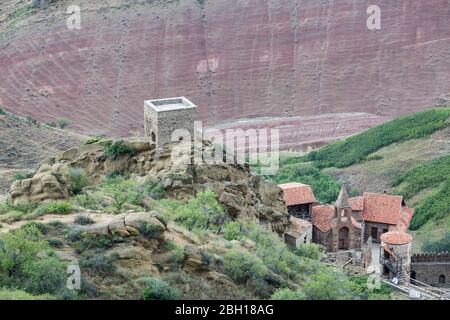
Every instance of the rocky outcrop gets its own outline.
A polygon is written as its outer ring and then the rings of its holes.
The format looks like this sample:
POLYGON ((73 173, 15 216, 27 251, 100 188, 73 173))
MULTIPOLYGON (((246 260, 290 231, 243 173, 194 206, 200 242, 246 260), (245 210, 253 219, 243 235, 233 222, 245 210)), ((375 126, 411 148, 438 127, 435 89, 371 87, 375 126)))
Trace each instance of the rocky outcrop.
MULTIPOLYGON (((183 155, 172 157, 173 146, 168 146, 162 153, 156 154, 154 146, 144 141, 128 141, 131 152, 117 156, 113 158, 108 158, 103 151, 106 140, 95 144, 85 145, 65 151, 47 160, 32 178, 15 182, 10 189, 12 200, 17 203, 39 202, 49 200, 65 199, 69 197, 68 174, 71 168, 76 168, 84 170, 94 182, 98 182, 105 174, 124 172, 144 178, 149 177, 162 183, 170 197, 182 200, 188 200, 200 191, 211 190, 215 192, 231 218, 238 218, 246 220, 255 220, 280 233, 284 232, 288 222, 288 213, 282 198, 282 191, 278 186, 252 174, 248 166, 242 165, 208 164, 202 163, 192 164, 190 156, 183 155)), ((104 227, 106 231, 124 235, 137 233, 133 220, 134 215, 131 215, 125 225, 119 222, 104 227)), ((208 142, 204 142, 204 150, 210 150, 211 146, 208 142)))
POLYGON ((15 203, 25 203, 40 202, 48 200, 57 200, 64 199, 69 197, 69 187, 67 177, 68 169, 69 168, 61 163, 58 163, 51 166, 47 164, 42 165, 32 178, 15 181, 10 188, 10 195, 15 203))
POLYGON ((162 239, 167 226, 159 219, 155 213, 141 212, 136 212, 130 211, 130 212, 118 215, 106 221, 89 226, 81 227, 80 229, 85 232, 97 234, 101 234, 124 237, 137 236, 142 236, 142 229, 143 225, 149 225, 154 226, 152 236, 155 239, 162 239))

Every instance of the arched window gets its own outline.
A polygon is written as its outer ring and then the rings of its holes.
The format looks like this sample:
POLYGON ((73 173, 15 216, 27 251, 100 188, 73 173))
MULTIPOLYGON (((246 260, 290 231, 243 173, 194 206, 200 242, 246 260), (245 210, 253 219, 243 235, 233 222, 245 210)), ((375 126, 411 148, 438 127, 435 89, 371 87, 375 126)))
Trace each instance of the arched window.
POLYGON ((446 282, 446 280, 445 275, 440 275, 439 278, 438 282, 440 283, 438 284, 445 284, 446 282))

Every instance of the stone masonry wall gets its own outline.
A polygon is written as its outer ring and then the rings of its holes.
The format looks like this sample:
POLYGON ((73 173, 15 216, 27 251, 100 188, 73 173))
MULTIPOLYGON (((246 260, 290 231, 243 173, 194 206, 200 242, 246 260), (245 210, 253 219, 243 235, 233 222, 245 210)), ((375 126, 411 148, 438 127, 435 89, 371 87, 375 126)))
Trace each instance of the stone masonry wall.
POLYGON ((153 141, 152 136, 152 131, 155 135, 156 140, 155 142, 158 150, 163 149, 165 145, 171 142, 172 133, 178 129, 183 129, 188 130, 193 138, 194 132, 194 122, 196 119, 196 113, 195 109, 183 109, 167 111, 157 112, 148 107, 145 107, 145 133, 146 139, 153 141))
POLYGON ((434 253, 416 254, 412 256, 411 261, 411 275, 417 280, 433 286, 441 287, 450 288, 450 255, 447 251, 446 253, 434 253), (444 280, 444 283, 441 282, 444 280))

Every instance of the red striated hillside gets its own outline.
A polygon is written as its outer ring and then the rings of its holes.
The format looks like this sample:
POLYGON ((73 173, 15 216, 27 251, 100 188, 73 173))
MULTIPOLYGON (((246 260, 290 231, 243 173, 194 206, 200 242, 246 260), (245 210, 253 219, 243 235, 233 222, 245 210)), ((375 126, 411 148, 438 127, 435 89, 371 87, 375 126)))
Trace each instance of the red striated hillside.
MULTIPOLYGON (((82 30, 67 30, 65 10, 73 1, 60 0, 46 8, 30 11, 18 11, 14 4, 27 1, 3 0, 0 13, 0 104, 9 111, 47 121, 63 116, 72 119, 72 128, 83 133, 133 134, 142 130, 142 112, 144 99, 185 95, 199 106, 200 117, 212 125, 231 119, 267 116, 307 116, 337 113, 361 112, 379 115, 381 119, 415 111, 432 104, 435 97, 450 92, 450 0, 376 0, 226 0, 136 1, 128 0, 78 1, 82 10, 82 30), (382 30, 370 31, 366 28, 367 6, 377 3, 382 10, 382 30)), ((355 132, 365 128, 355 127, 355 132)))

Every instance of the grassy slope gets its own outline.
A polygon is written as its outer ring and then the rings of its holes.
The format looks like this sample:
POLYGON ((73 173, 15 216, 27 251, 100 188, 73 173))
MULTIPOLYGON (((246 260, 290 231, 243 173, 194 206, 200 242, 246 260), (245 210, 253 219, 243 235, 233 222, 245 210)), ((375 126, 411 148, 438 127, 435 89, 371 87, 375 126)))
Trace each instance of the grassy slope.
POLYGON ((386 146, 399 142, 425 137, 450 125, 450 108, 440 108, 425 111, 399 118, 385 124, 376 127, 342 141, 330 144, 319 150, 309 153, 304 159, 314 161, 316 166, 323 168, 331 167, 344 168, 354 164, 367 160, 371 154, 386 146))
MULTIPOLYGON (((362 191, 381 192, 385 190, 404 195, 409 205, 414 206, 417 210, 411 228, 418 229, 414 234, 416 238, 415 248, 417 251, 424 240, 437 240, 450 230, 450 193, 446 190, 450 188, 449 176, 450 168, 450 124, 449 120, 450 108, 440 108, 426 111, 397 119, 345 140, 330 144, 319 150, 302 157, 291 158, 283 161, 280 175, 286 181, 291 177, 285 175, 286 167, 296 167, 298 171, 302 166, 311 165, 322 169, 322 174, 327 174, 346 184, 351 187, 362 191)), ((329 193, 334 194, 334 187, 329 193)))

